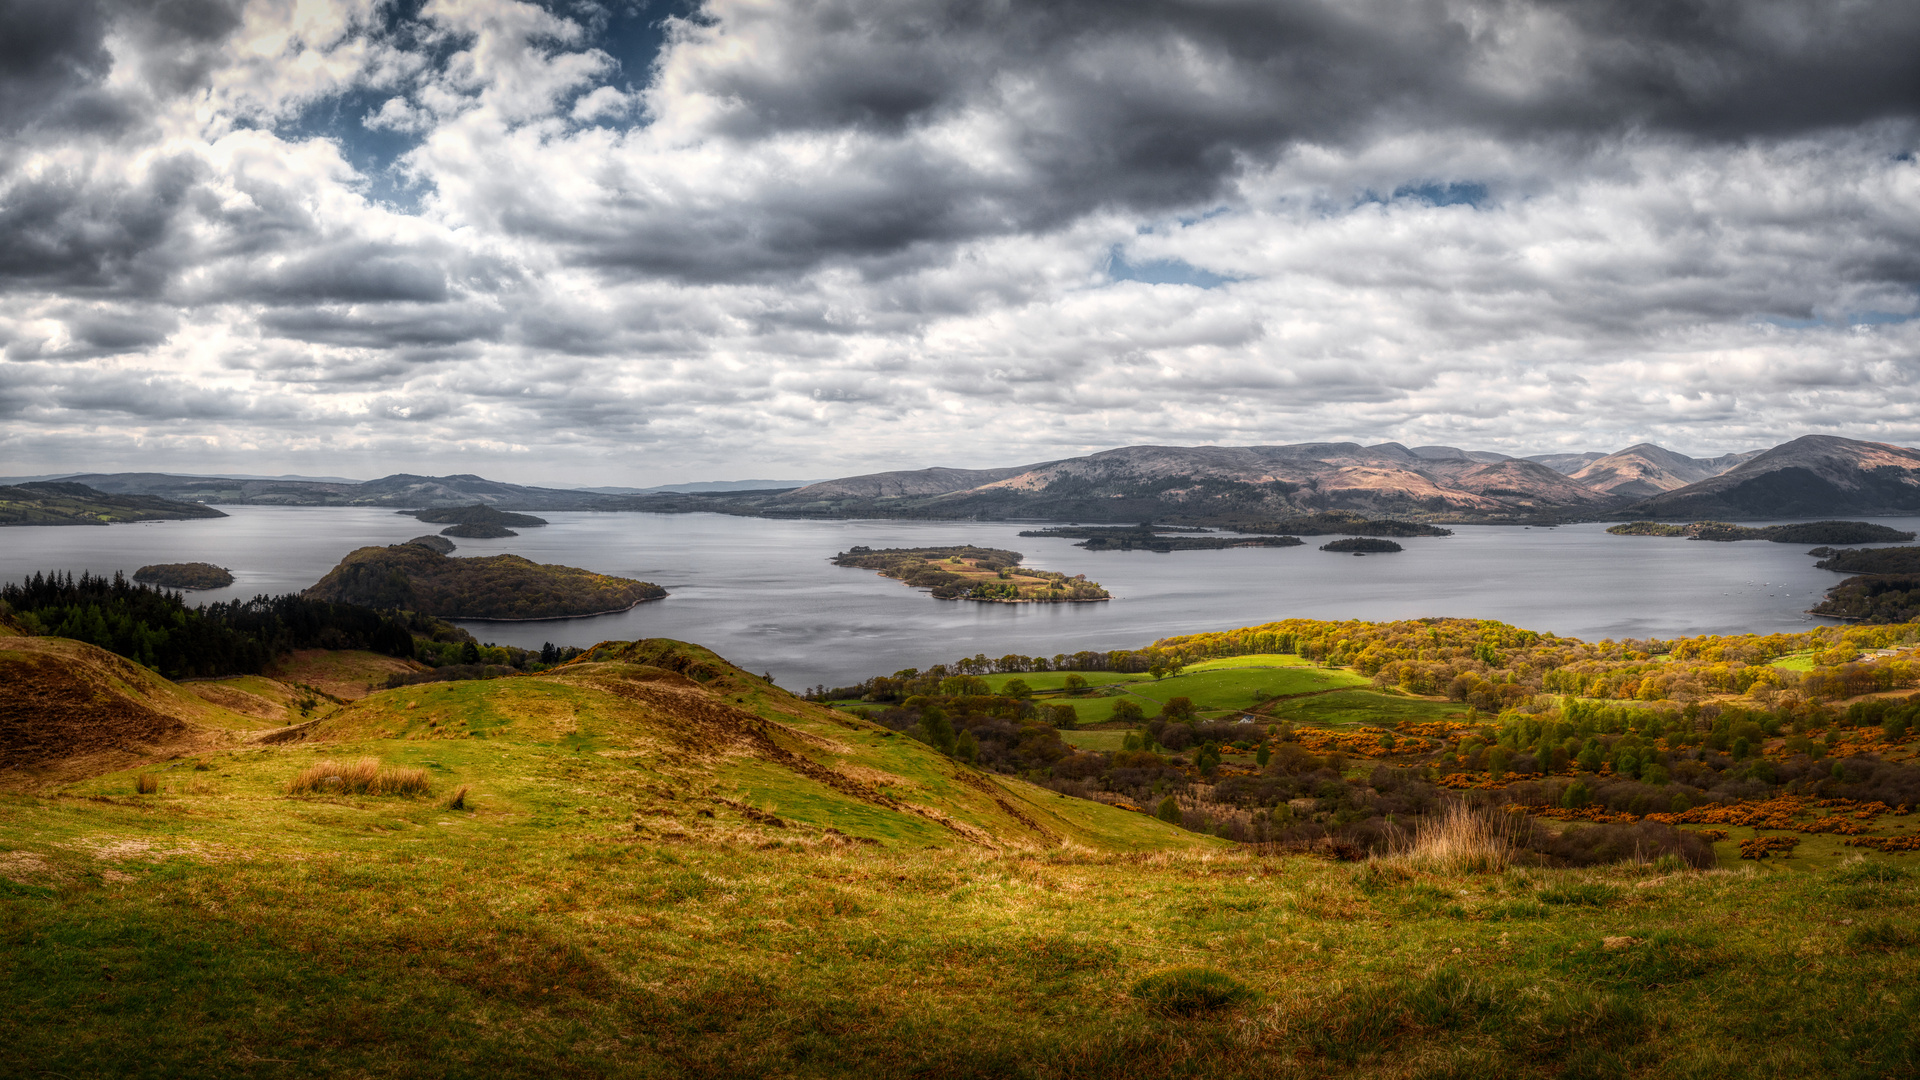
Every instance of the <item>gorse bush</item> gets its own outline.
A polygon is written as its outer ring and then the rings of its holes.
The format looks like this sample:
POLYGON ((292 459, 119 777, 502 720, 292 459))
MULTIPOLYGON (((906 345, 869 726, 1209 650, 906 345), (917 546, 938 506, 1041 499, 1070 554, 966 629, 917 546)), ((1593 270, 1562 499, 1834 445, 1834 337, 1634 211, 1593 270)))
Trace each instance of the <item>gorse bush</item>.
POLYGON ((1171 1015, 1190 1016, 1216 1011, 1257 998, 1258 992, 1224 972, 1202 967, 1182 967, 1149 975, 1134 984, 1130 993, 1155 1011, 1171 1015))
POLYGON ((425 770, 404 768, 382 769, 377 758, 365 757, 350 763, 321 760, 301 771, 289 784, 288 794, 308 794, 417 795, 430 793, 430 786, 425 770))

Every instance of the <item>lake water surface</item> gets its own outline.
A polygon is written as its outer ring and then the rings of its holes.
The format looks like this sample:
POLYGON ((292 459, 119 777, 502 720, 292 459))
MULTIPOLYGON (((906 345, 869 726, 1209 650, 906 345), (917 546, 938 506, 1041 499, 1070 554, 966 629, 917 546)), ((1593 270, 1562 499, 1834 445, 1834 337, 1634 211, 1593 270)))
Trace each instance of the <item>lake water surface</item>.
MULTIPOLYGON (((1288 617, 1383 619, 1428 616, 1485 617, 1586 639, 1803 630, 1817 621, 1802 613, 1841 577, 1815 568, 1803 545, 1607 536, 1602 523, 1543 529, 1458 525, 1452 538, 1406 540, 1404 553, 1361 557, 1320 552, 1318 538, 1299 548, 1180 552, 1087 552, 1066 540, 1017 537, 1033 524, 894 521, 783 521, 715 515, 544 512, 551 524, 506 540, 458 540, 459 555, 514 554, 658 583, 672 595, 623 613, 580 620, 463 624, 484 641, 533 647, 659 636, 695 641, 788 687, 834 685, 983 652, 991 656, 1139 647, 1167 635, 1244 626, 1288 617), (1115 594, 1109 603, 1048 605, 943 602, 868 571, 835 567, 826 560, 845 548, 964 544, 1016 549, 1038 568, 1085 574, 1115 594)), ((189 595, 196 601, 298 591, 312 584, 354 547, 399 542, 437 529, 387 509, 233 507, 225 519, 88 527, 0 528, 0 580, 15 581, 37 570, 112 572, 160 562, 207 561, 230 568, 237 580, 231 588, 189 595)), ((1920 529, 1920 518, 1873 519, 1906 530, 1920 529)))

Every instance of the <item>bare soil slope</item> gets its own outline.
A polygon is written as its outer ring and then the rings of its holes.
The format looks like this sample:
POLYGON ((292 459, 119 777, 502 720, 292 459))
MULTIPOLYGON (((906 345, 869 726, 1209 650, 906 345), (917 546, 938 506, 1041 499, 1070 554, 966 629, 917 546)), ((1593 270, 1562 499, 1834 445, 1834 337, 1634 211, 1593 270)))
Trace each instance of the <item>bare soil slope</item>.
POLYGON ((240 732, 270 725, 208 701, 140 666, 94 646, 65 638, 0 636, 0 788, 34 788, 236 742, 240 732))

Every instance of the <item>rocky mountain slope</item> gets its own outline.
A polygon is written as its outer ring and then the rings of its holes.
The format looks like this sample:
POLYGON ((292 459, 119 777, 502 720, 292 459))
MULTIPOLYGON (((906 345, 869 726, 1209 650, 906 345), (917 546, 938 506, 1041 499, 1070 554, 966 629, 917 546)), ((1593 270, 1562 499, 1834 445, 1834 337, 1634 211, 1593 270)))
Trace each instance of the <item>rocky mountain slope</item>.
POLYGON ((1635 516, 1689 519, 1795 517, 1873 514, 1907 514, 1920 512, 1920 450, 1822 435, 1807 435, 1767 450, 1721 474, 1641 501, 1627 510, 1635 516))
POLYGON ((305 505, 368 505, 413 508, 484 505, 495 509, 696 512, 802 517, 1020 518, 1132 524, 1147 521, 1233 527, 1334 512, 1423 521, 1549 522, 1610 517, 1741 518, 1899 512, 1920 508, 1914 494, 1920 451, 1829 436, 1808 436, 1772 449, 1696 459, 1646 442, 1612 453, 1557 453, 1524 458, 1454 447, 1326 442, 1260 446, 1128 446, 1073 458, 986 469, 936 467, 861 474, 780 490, 613 494, 509 484, 467 474, 439 477, 398 474, 362 484, 169 476, 164 474, 102 474, 80 478, 103 491, 148 494, 199 502, 305 505))

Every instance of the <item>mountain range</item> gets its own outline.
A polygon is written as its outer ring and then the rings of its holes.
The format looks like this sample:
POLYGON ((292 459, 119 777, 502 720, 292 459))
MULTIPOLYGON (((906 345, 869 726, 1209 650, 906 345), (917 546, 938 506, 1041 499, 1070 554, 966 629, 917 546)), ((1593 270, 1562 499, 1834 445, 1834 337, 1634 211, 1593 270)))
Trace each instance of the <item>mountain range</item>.
POLYGON ((730 484, 699 485, 706 490, 561 489, 503 483, 468 474, 439 477, 399 474, 361 483, 274 479, 190 477, 156 473, 81 474, 64 478, 112 494, 145 494, 200 503, 417 507, 484 504, 503 509, 684 512, 713 511, 756 516, 964 518, 1186 523, 1255 529, 1282 528, 1290 520, 1331 511, 1439 522, 1549 522, 1600 519, 1745 519, 1920 513, 1920 450, 1825 435, 1807 435, 1771 448, 1697 459, 1646 442, 1611 453, 1551 454, 1523 457, 1451 447, 1341 442, 1239 447, 1127 446, 1084 456, 991 469, 932 468, 874 473, 796 486, 737 490, 730 484))

